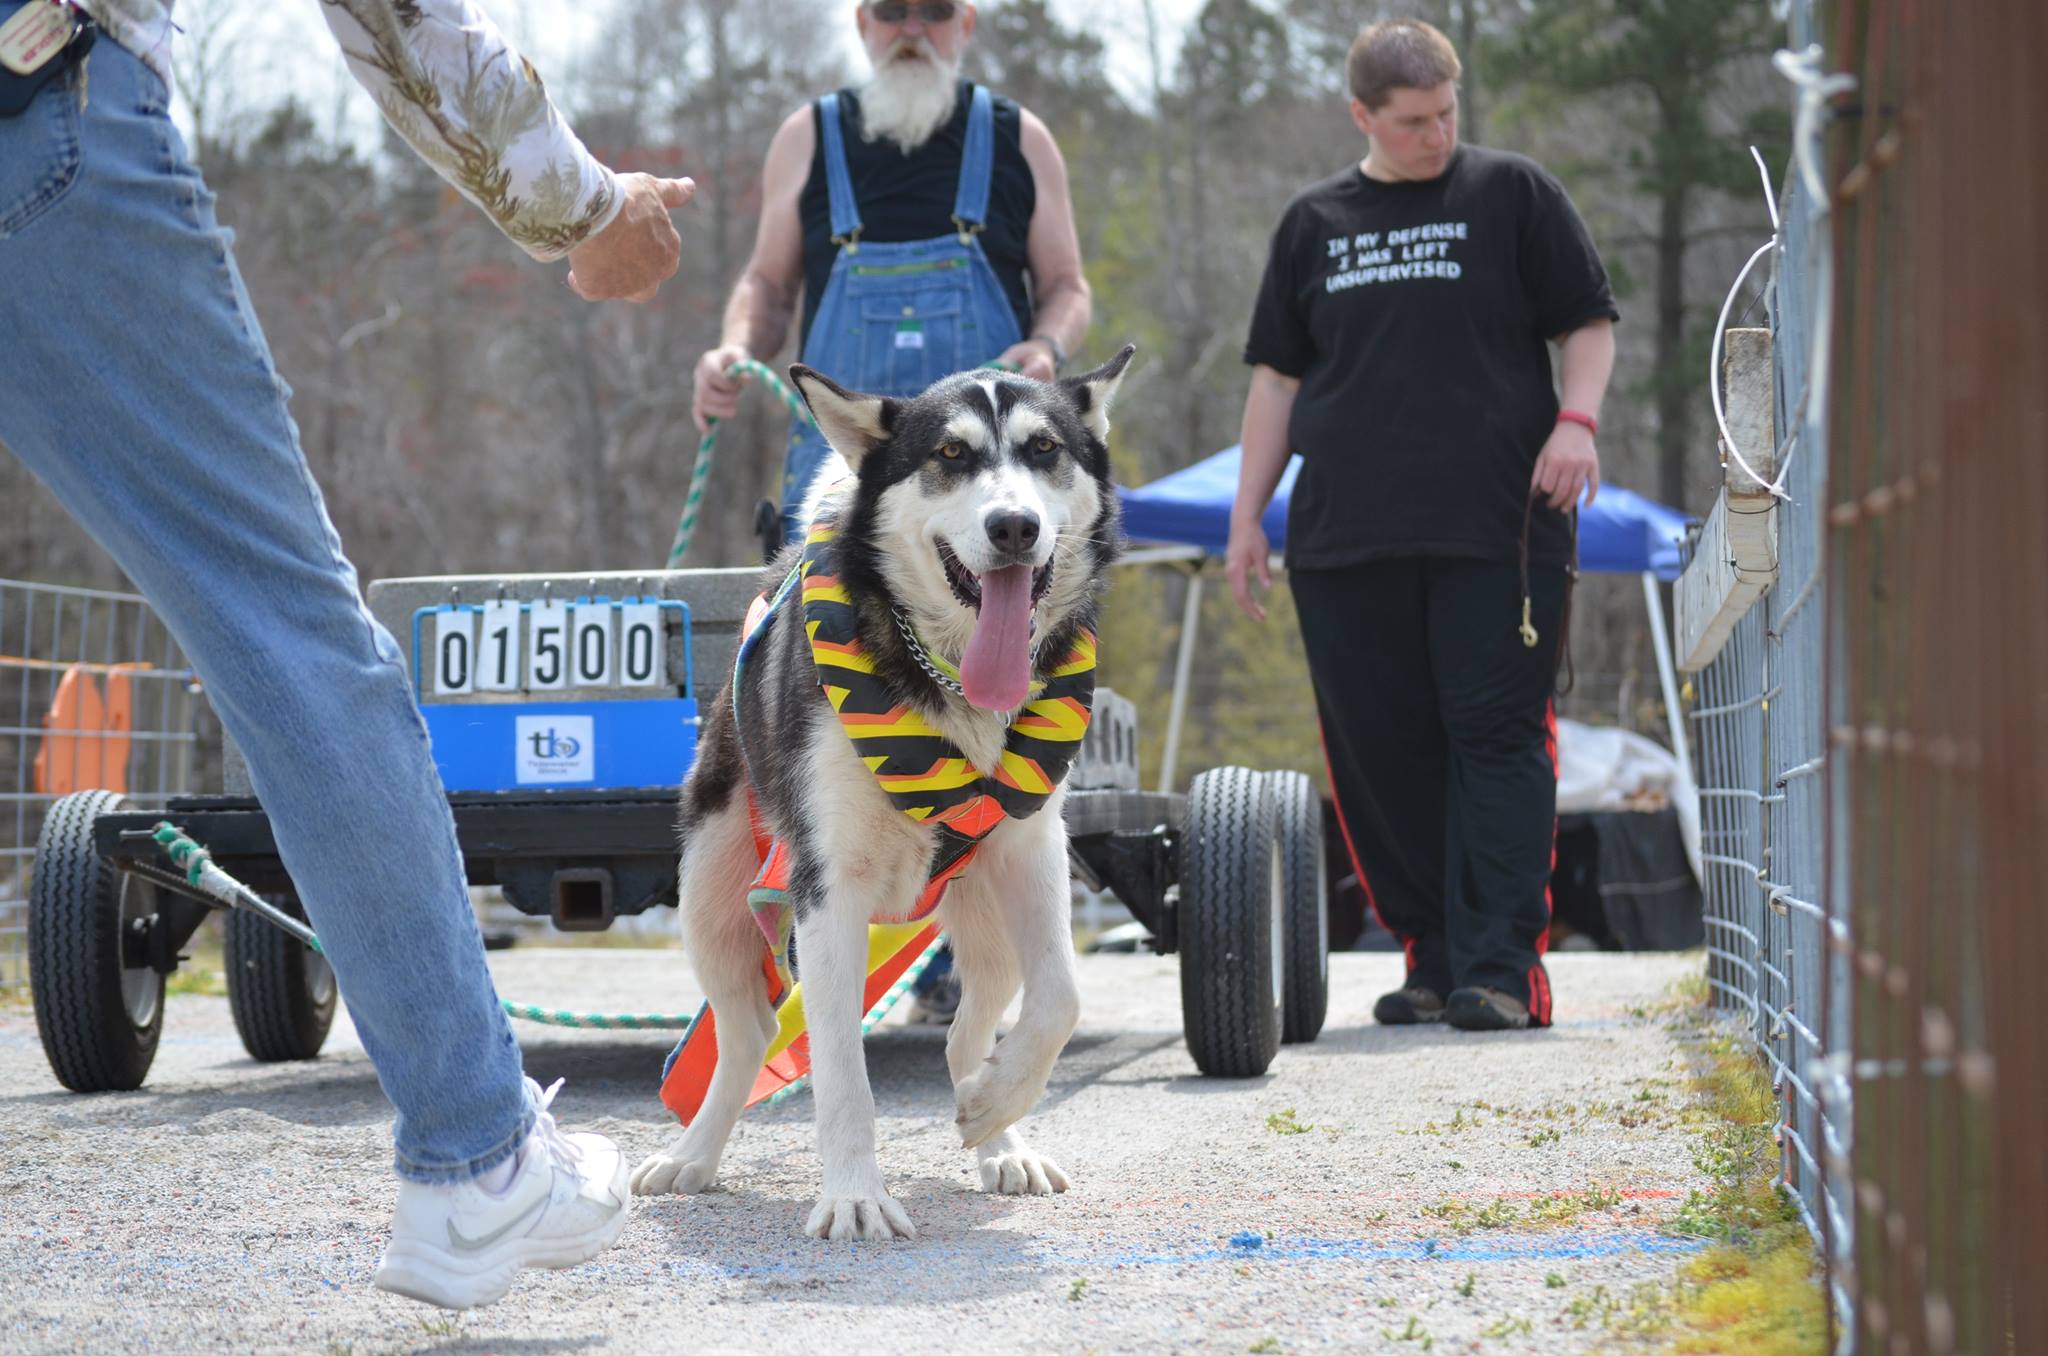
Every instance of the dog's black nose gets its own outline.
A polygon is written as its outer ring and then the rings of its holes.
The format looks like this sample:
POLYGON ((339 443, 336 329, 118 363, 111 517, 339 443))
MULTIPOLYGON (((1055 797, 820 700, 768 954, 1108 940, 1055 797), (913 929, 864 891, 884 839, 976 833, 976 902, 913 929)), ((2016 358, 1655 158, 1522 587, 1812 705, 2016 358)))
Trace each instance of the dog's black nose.
POLYGON ((997 551, 1010 555, 1020 555, 1034 548, 1040 534, 1040 520, 1036 514, 1028 511, 1015 510, 991 513, 985 521, 985 529, 991 543, 997 551))

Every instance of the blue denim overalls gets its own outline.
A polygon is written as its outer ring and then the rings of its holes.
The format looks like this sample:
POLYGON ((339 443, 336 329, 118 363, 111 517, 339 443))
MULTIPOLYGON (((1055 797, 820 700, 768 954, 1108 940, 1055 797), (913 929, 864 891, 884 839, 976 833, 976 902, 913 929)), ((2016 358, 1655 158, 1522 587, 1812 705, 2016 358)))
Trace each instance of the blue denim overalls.
MULTIPOLYGON (((906 397, 955 372, 987 363, 1021 340, 1014 310, 978 239, 986 217, 995 153, 993 103, 987 88, 974 88, 951 232, 930 239, 895 243, 861 243, 862 224, 845 156, 839 95, 819 100, 833 239, 839 249, 803 351, 803 362, 845 386, 864 393, 906 397)), ((828 448, 822 436, 798 419, 793 424, 782 487, 784 540, 800 540, 802 527, 794 518, 828 448)))

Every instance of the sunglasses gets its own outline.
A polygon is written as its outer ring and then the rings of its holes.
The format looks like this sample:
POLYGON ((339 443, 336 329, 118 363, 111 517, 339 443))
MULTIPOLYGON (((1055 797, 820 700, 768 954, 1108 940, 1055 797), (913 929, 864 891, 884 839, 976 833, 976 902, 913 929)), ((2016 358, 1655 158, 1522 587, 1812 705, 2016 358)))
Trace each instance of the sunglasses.
POLYGON ((874 18, 887 24, 901 24, 914 15, 929 25, 943 24, 953 19, 959 8, 953 0, 880 0, 869 7, 874 18))

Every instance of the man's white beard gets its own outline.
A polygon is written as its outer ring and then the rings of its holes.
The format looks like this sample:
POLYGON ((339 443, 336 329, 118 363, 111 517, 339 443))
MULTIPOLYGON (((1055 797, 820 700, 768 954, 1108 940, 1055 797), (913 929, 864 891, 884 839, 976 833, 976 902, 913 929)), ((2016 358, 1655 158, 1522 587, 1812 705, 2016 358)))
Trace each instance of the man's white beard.
POLYGON ((943 62, 923 38, 901 42, 878 67, 860 95, 864 139, 870 142, 886 138, 896 143, 906 155, 916 150, 953 115, 957 97, 958 62, 943 62), (911 51, 921 52, 923 60, 905 55, 911 51))

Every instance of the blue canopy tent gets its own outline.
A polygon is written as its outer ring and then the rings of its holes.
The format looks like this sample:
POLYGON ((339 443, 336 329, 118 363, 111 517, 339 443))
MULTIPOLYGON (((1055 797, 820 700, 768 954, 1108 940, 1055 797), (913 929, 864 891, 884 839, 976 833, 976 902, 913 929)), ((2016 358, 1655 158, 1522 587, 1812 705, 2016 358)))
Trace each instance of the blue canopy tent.
MULTIPOLYGON (((1208 555, 1222 556, 1227 542, 1229 514, 1239 475, 1241 448, 1234 446, 1144 486, 1120 489, 1126 535, 1133 541, 1200 547, 1208 555)), ((1687 522, 1682 514, 1620 487, 1603 485, 1595 501, 1581 509, 1579 531, 1580 567, 1587 571, 1638 574, 1648 571, 1668 583, 1680 573, 1679 547, 1687 522)), ((1288 499, 1302 462, 1296 457, 1291 459, 1262 522, 1274 552, 1283 550, 1288 499)))
MULTIPOLYGON (((1191 667, 1202 582, 1201 565, 1209 557, 1222 557, 1227 543, 1230 510, 1239 477, 1241 447, 1233 446, 1145 486, 1119 489, 1126 535, 1135 543, 1150 543, 1162 548, 1133 552, 1134 562, 1189 562, 1194 568, 1184 608, 1181 640, 1159 789, 1172 788, 1191 667)), ((1594 502, 1581 508, 1578 543, 1582 570, 1641 575, 1674 751, 1689 780, 1692 772, 1680 721, 1674 667, 1658 589, 1659 581, 1674 581, 1680 573, 1680 546, 1688 522, 1683 514, 1620 487, 1603 485, 1594 502)), ((1274 553, 1283 550, 1287 506, 1301 462, 1297 456, 1291 459, 1262 522, 1274 553)))

